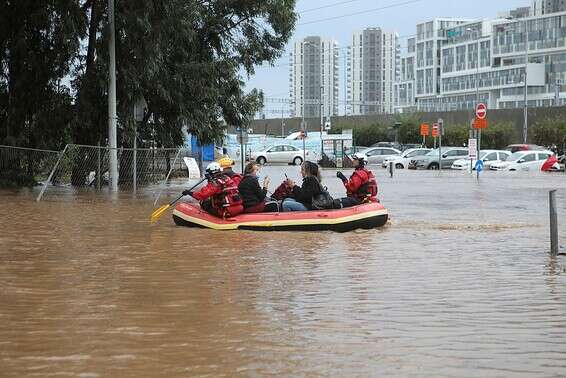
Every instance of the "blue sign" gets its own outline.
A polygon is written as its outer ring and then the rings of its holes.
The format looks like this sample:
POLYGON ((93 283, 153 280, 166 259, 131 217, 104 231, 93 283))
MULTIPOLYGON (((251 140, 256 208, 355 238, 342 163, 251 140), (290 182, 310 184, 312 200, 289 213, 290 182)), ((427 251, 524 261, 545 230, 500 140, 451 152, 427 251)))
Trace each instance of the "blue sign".
POLYGON ((481 172, 483 170, 484 164, 482 160, 478 160, 476 163, 475 168, 477 172, 481 172))

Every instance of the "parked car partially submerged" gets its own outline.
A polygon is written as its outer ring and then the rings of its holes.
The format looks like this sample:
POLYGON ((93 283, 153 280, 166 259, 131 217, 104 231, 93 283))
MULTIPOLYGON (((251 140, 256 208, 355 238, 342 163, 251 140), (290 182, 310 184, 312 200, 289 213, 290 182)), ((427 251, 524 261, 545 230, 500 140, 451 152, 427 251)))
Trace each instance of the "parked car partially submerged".
POLYGON ((536 150, 530 150, 526 151, 518 151, 509 156, 506 161, 491 165, 490 170, 501 171, 541 171, 542 166, 549 157, 553 155, 553 152, 549 150, 544 150, 540 151, 536 150))
POLYGON ((250 158, 260 164, 273 163, 287 163, 297 165, 302 164, 304 155, 308 158, 310 154, 308 150, 303 153, 303 150, 291 145, 274 145, 264 150, 250 153, 250 158))
POLYGON ((364 153, 367 157, 369 164, 381 164, 384 160, 393 156, 400 156, 401 152, 400 150, 388 147, 372 147, 360 152, 364 153))
POLYGON ((437 149, 432 150, 425 155, 412 159, 410 165, 418 169, 438 170, 441 166, 443 169, 449 169, 456 160, 464 158, 468 155, 468 149, 461 147, 442 147, 442 154, 439 158, 439 150, 437 149), (439 159, 441 156, 441 165, 439 163, 439 159))
POLYGON ((512 153, 514 153, 520 151, 528 151, 535 150, 533 151, 541 150, 545 150, 547 149, 543 147, 538 145, 532 144, 513 144, 506 147, 506 149, 512 153))
MULTIPOLYGON (((481 150, 479 156, 479 157, 483 164, 484 169, 489 169, 491 165, 503 162, 511 155, 511 151, 497 150, 481 150)), ((477 161, 475 158, 470 165, 470 158, 466 157, 465 159, 460 159, 455 161, 450 169, 459 170, 467 170, 471 165, 473 170, 475 170, 477 161)))
POLYGON ((384 160, 381 167, 387 168, 391 161, 396 169, 403 169, 407 168, 411 160, 414 158, 425 155, 432 150, 431 149, 425 148, 414 148, 403 151, 400 156, 392 156, 384 160))

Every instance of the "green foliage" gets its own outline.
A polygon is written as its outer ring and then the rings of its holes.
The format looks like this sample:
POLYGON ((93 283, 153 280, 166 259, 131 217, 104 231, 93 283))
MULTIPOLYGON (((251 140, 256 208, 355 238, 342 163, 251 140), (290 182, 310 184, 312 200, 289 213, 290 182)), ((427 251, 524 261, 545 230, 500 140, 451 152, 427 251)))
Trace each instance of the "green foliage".
POLYGON ((482 136, 481 147, 484 149, 502 149, 511 144, 518 139, 517 131, 513 124, 509 122, 505 122, 499 123, 490 124, 488 128, 482 131, 482 136))
POLYGON ((400 122, 401 125, 398 131, 398 139, 400 143, 405 144, 409 144, 422 143, 422 137, 420 134, 420 122, 419 118, 415 115, 411 115, 401 114, 396 117, 396 122, 400 122))
MULTIPOLYGON (((218 141, 222 138, 225 124, 239 126, 248 124, 262 102, 262 94, 255 90, 244 94, 241 73, 254 74, 254 67, 265 62, 274 62, 280 55, 293 30, 296 18, 294 11, 295 0, 220 0, 204 2, 193 0, 171 0, 165 3, 153 0, 117 1, 116 11, 118 110, 121 130, 131 129, 133 124, 133 106, 142 96, 148 104, 146 116, 139 128, 141 139, 155 139, 159 145, 176 145, 182 142, 181 128, 183 124, 204 143, 218 141)), ((88 108, 97 107, 90 120, 89 130, 101 130, 97 133, 104 135, 106 117, 95 117, 106 112, 105 104, 96 102, 105 91, 108 55, 105 1, 93 0, 92 6, 99 5, 98 12, 104 17, 90 18, 91 26, 100 37, 90 41, 93 47, 88 49, 76 86, 81 102, 88 108), (94 63, 88 53, 94 50, 99 57, 94 63)), ((123 132, 122 144, 127 144, 131 139, 123 132)))
POLYGON ((543 146, 551 146, 554 144, 560 145, 566 143, 566 121, 562 119, 558 118, 548 118, 536 123, 533 129, 533 139, 536 144, 543 146))
POLYGON ((68 90, 60 85, 61 80, 68 74, 80 48, 80 41, 85 36, 86 26, 86 18, 78 0, 21 0, 0 3, 0 142, 14 145, 40 147, 59 146, 68 132, 69 112, 72 100, 68 90))
MULTIPOLYGON (((257 65, 274 62, 281 54, 293 31, 297 16, 294 12, 295 0, 171 0, 167 1, 147 0, 130 1, 117 0, 115 9, 119 145, 130 145, 133 125, 133 106, 142 96, 148 104, 146 116, 138 129, 141 141, 154 140, 157 145, 173 146, 182 142, 182 125, 198 136, 203 143, 220 140, 226 124, 238 126, 248 124, 263 100, 263 94, 255 89, 246 94, 243 89, 243 75, 252 75, 257 65)), ((107 132, 108 33, 106 0, 20 0, 0 3, 0 143, 56 148, 68 141, 88 144, 105 143, 107 132), (60 85, 62 80, 70 76, 73 91, 60 85)))
POLYGON ((341 133, 344 129, 353 129, 354 141, 356 146, 364 146, 368 147, 378 142, 388 140, 388 134, 387 127, 381 124, 375 123, 376 124, 354 126, 354 127, 347 125, 340 125, 333 126, 332 133, 337 134, 341 133))

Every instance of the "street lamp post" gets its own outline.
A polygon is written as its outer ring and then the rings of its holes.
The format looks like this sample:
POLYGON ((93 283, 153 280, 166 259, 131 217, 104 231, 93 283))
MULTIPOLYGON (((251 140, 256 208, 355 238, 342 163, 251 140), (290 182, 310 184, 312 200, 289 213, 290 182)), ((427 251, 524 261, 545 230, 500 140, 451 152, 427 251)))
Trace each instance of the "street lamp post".
POLYGON ((528 25, 526 19, 524 23, 525 25, 525 65, 524 82, 525 86, 524 87, 524 118, 523 137, 523 141, 525 145, 527 143, 528 135, 528 83, 527 79, 528 75, 529 46, 529 42, 528 25))
MULTIPOLYGON (((517 26, 522 22, 524 24, 525 42, 525 69, 523 77, 524 81, 524 114, 523 137, 523 143, 526 144, 528 139, 528 74, 529 52, 529 43, 528 20, 526 19, 522 20, 515 20, 515 31, 517 30, 517 26)), ((511 17, 507 20, 512 20, 513 18, 511 17)), ((505 27, 502 28, 505 30, 505 27)))

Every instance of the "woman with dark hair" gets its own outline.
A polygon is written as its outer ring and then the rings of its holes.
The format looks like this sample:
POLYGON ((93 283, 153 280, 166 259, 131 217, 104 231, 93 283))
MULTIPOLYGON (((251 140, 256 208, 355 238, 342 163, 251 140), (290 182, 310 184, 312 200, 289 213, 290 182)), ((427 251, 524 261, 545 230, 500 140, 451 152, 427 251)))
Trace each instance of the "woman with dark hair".
POLYGON ((302 185, 300 186, 296 185, 294 181, 288 178, 286 181, 287 185, 292 189, 293 197, 285 199, 282 206, 283 211, 307 211, 312 209, 312 199, 322 193, 320 181, 321 179, 319 168, 317 164, 307 161, 301 165, 301 172, 303 179, 302 185))
POLYGON ((244 172, 244 176, 238 186, 239 193, 243 200, 244 209, 244 213, 276 212, 278 211, 278 206, 277 202, 271 201, 266 201, 266 199, 269 183, 269 178, 265 177, 263 181, 263 187, 260 187, 259 180, 259 172, 261 167, 258 163, 252 162, 246 165, 244 172))

